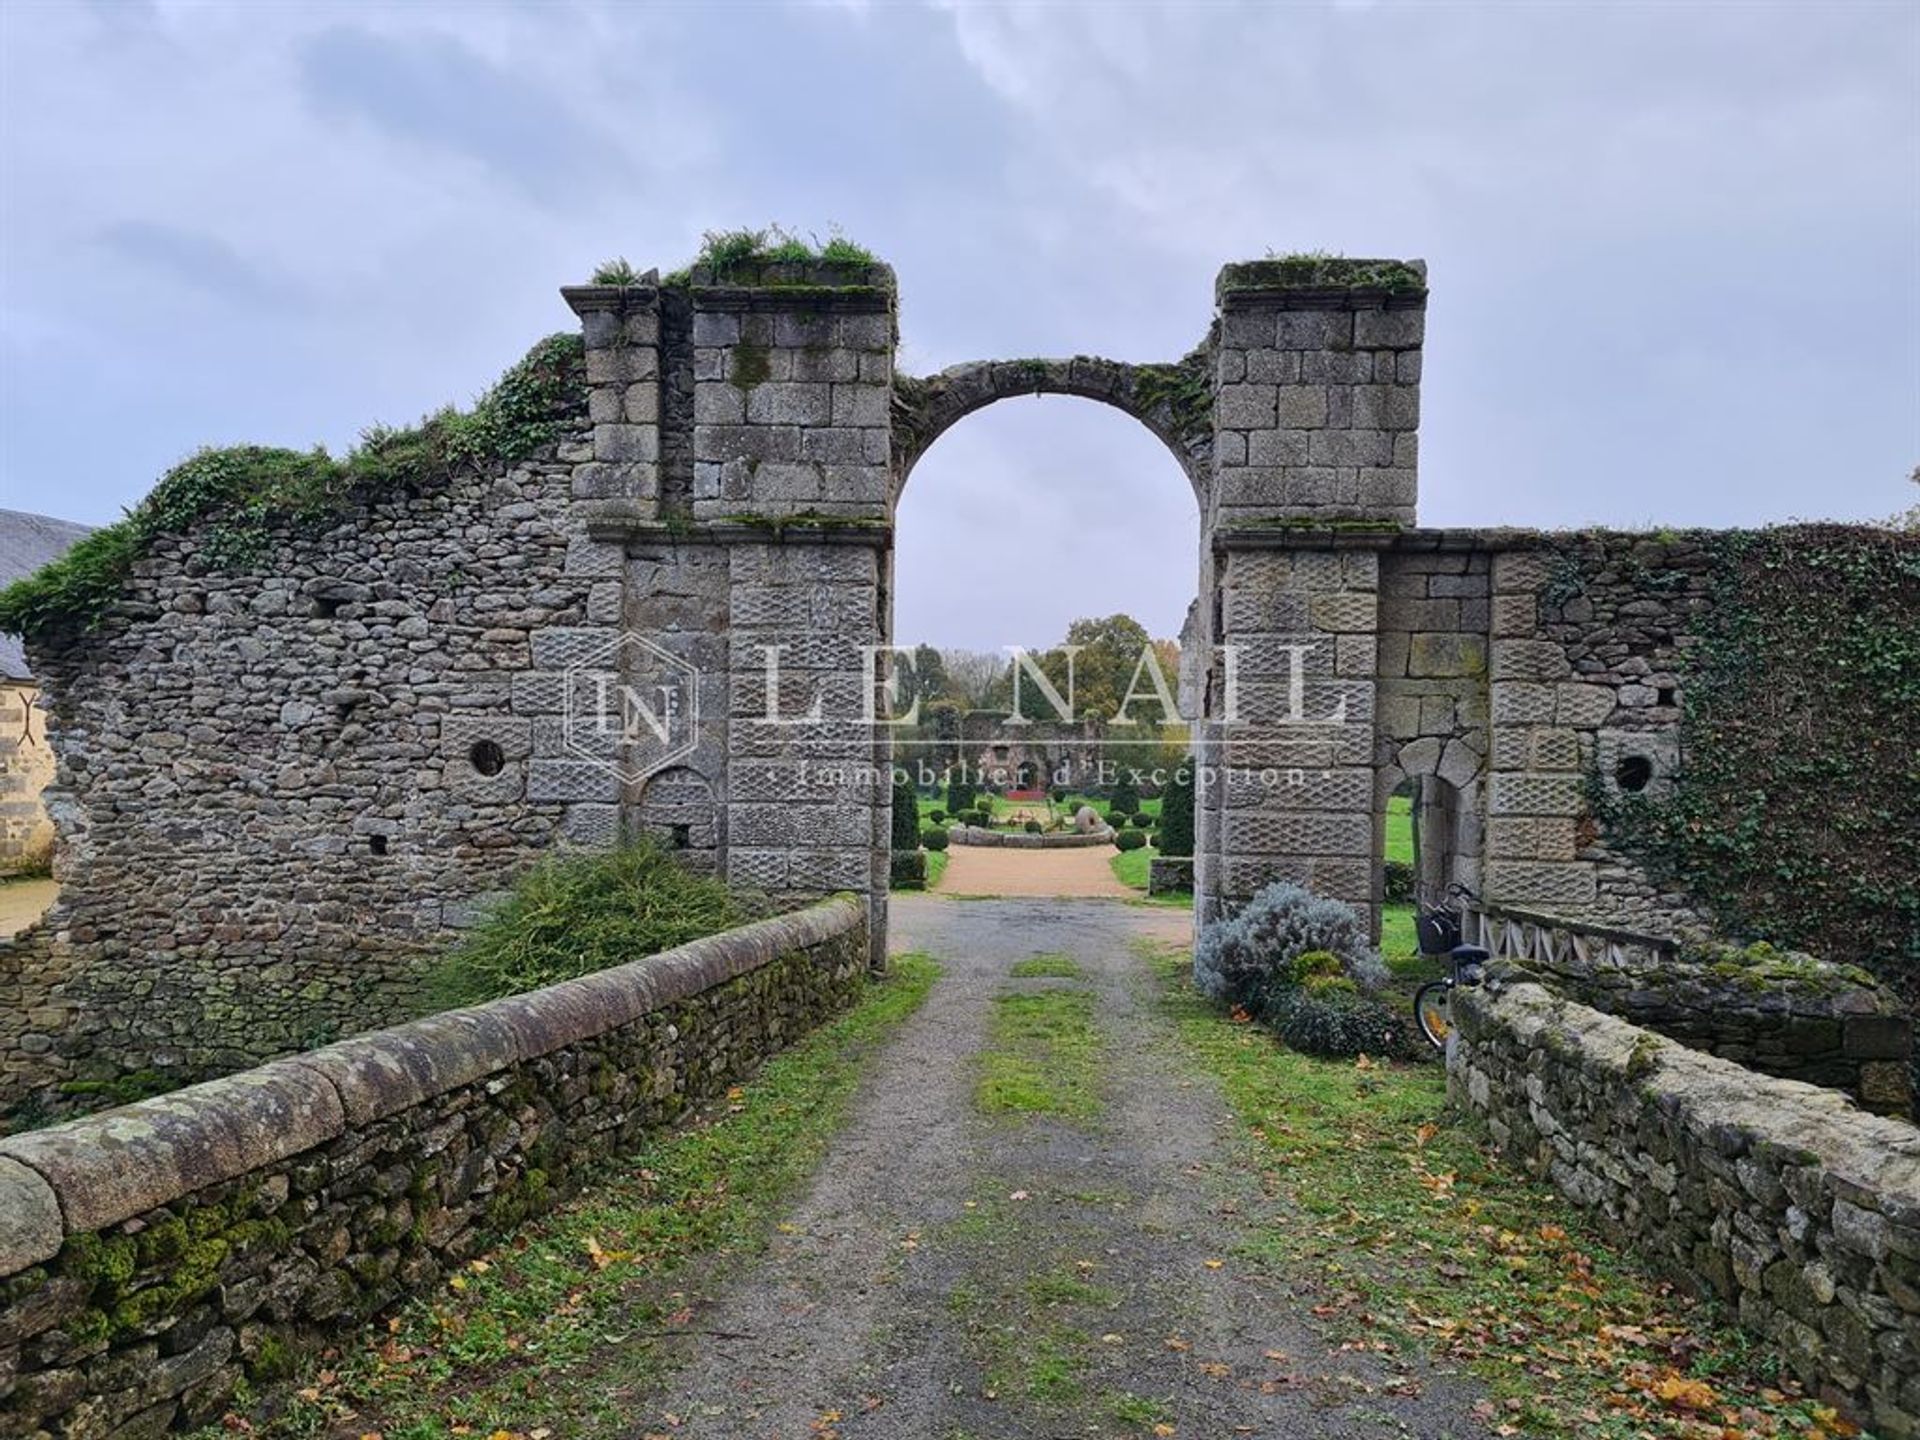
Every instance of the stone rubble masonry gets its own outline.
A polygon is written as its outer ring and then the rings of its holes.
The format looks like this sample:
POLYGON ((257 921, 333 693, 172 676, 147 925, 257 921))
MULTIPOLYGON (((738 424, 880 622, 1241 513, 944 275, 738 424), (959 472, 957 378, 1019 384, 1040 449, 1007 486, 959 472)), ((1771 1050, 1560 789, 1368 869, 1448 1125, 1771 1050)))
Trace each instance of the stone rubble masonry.
POLYGON ((1803 1383, 1887 1440, 1920 1437, 1920 1132, 1904 1121, 1863 1114, 1835 1090, 1769 1077, 1654 1035, 1621 1020, 1522 983, 1505 989, 1456 991, 1456 1030, 1447 1059, 1449 1094, 1511 1158, 1552 1183, 1674 1278, 1733 1307, 1743 1325, 1766 1338, 1803 1383))
POLYGON ((410 1296, 425 1293, 510 1230, 591 1180, 597 1167, 716 1095, 855 998, 868 968, 864 905, 840 897, 552 987, 376 1032, 137 1104, 0 1142, 0 1434, 154 1435, 216 1420, 243 1381, 282 1378, 290 1359, 410 1296))
POLYGON ((1912 1115, 1913 1023, 1897 995, 1861 970, 1802 954, 1752 955, 1729 946, 1693 950, 1661 937, 1581 924, 1516 908, 1484 905, 1473 907, 1466 935, 1556 994, 1577 1000, 1705 1052, 1768 1074, 1843 1090, 1876 1113, 1912 1115))

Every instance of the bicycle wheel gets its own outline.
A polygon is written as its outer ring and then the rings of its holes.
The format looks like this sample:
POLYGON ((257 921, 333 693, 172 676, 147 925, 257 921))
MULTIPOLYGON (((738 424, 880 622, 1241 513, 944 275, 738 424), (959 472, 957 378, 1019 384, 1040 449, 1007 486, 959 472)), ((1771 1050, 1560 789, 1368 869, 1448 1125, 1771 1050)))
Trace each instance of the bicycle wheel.
POLYGON ((1450 1003, 1452 986, 1443 980, 1428 982, 1417 991, 1414 998, 1414 1011, 1421 1031, 1436 1049, 1444 1050, 1447 1038, 1452 1029, 1450 1003))

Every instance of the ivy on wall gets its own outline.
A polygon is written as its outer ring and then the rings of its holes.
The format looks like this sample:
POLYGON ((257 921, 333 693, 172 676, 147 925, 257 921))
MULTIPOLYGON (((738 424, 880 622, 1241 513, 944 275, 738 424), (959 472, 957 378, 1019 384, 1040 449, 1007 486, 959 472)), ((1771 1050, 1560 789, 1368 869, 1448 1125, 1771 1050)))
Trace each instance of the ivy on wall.
POLYGON ((1714 602, 1702 619, 1686 677, 1681 766, 1668 794, 1625 794, 1598 802, 1610 842, 1662 879, 1685 887, 1729 935, 1804 949, 1826 959, 1864 965, 1920 1005, 1920 534, 1881 529, 1821 526, 1730 532, 1711 537, 1714 602))
POLYGON ((307 452, 252 446, 202 450, 167 473, 150 494, 121 520, 90 533, 52 564, 0 591, 0 631, 37 637, 85 631, 100 622, 120 596, 136 562, 162 537, 197 532, 199 561, 212 568, 241 569, 263 557, 276 526, 330 521, 369 499, 433 489, 461 468, 517 462, 585 422, 587 395, 583 342, 579 334, 557 334, 540 341, 466 412, 449 407, 408 429, 376 427, 345 457, 335 458, 319 447, 307 452))

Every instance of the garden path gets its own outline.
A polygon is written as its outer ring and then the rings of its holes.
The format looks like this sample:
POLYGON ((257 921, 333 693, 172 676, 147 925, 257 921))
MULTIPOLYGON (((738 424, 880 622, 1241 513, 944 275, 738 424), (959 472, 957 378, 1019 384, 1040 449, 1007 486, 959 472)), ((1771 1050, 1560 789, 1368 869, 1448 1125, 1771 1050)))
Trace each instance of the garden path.
POLYGON ((760 1260, 693 1307, 699 1340, 678 1372, 633 1417, 624 1440, 1050 1440, 1054 1437, 1347 1437, 1367 1433, 1433 1437, 1481 1434, 1473 1382, 1366 1351, 1337 1348, 1314 1321, 1312 1291, 1251 1261, 1244 1246, 1275 1214, 1215 1084, 1192 1068, 1156 998, 1156 979, 1135 946, 1187 940, 1187 912, 1090 900, 1009 899, 962 903, 921 895, 892 901, 893 948, 930 953, 944 969, 928 1000, 880 1056, 814 1181, 760 1260), (1067 1098, 1054 1108, 1027 1097, 995 1114, 983 1075, 1010 1081, 1003 1095, 1067 1098))
POLYGON ((1054 849, 954 845, 949 848, 947 868, 936 889, 937 894, 955 896, 1060 897, 1138 898, 1138 893, 1115 877, 1110 863, 1117 852, 1111 845, 1054 849))

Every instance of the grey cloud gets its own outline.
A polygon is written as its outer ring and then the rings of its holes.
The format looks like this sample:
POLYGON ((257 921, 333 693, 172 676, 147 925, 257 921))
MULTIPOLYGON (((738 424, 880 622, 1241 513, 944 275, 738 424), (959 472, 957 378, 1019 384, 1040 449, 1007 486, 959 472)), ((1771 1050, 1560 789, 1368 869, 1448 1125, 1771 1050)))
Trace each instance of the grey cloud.
POLYGON ((127 220, 108 225, 95 236, 96 243, 111 254, 179 281, 195 290, 233 304, 287 303, 301 294, 295 284, 246 259, 222 240, 202 232, 149 221, 127 220))
POLYGON ((425 31, 393 36, 339 25, 303 41, 299 48, 299 75, 306 94, 321 115, 357 118, 392 136, 478 163, 539 202, 556 204, 581 185, 618 183, 635 175, 633 160, 613 136, 579 115, 566 98, 490 61, 450 34, 425 31))

